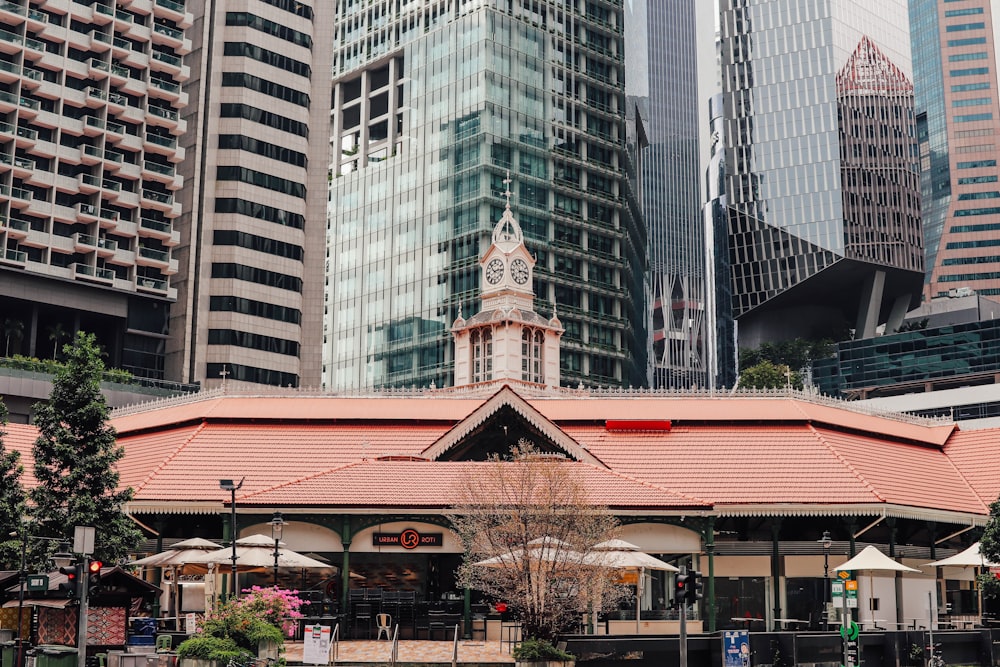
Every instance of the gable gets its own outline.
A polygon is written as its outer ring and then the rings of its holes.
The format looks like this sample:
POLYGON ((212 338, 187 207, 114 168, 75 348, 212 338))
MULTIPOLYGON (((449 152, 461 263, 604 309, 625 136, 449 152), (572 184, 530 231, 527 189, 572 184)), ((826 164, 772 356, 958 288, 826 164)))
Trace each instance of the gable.
POLYGON ((565 456, 570 459, 587 462, 602 467, 606 467, 577 442, 525 401, 506 384, 503 388, 421 453, 426 459, 446 461, 483 461, 494 455, 504 457, 523 438, 529 440, 539 452, 565 456))

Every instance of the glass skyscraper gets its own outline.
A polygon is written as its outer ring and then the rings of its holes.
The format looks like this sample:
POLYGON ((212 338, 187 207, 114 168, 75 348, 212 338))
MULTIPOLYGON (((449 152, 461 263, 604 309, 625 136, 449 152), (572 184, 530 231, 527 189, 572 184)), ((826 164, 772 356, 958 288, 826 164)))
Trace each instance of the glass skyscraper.
POLYGON ((626 94, 640 106, 649 144, 642 158, 642 207, 649 234, 648 244, 651 294, 651 349, 654 387, 683 388, 706 385, 704 238, 701 221, 699 142, 701 120, 699 116, 696 8, 695 0, 660 1, 634 0, 626 6, 626 94))
POLYGON ((789 0, 722 0, 720 20, 720 48, 725 124, 727 196, 734 310, 743 347, 799 336, 845 338, 853 327, 858 337, 873 335, 878 324, 899 322, 919 294, 923 271, 917 154, 906 0, 887 0, 876 4, 849 0, 821 0, 806 3, 789 0))
POLYGON ((929 299, 968 288, 984 295, 1000 295, 1000 191, 998 187, 997 138, 1000 134, 1000 98, 997 93, 997 66, 992 3, 988 0, 969 0, 958 3, 936 0, 910 0, 910 22, 916 78, 915 98, 919 131, 925 240, 927 248, 927 279, 924 295, 929 299))
POLYGON ((626 120, 623 59, 623 9, 620 0, 521 3, 504 0, 339 2, 336 15, 326 305, 323 354, 324 385, 333 390, 452 383, 451 326, 458 315, 479 312, 479 258, 490 242, 490 232, 503 211, 509 173, 514 213, 538 262, 534 270, 535 310, 547 316, 555 310, 565 329, 561 355, 563 384, 642 386, 647 383, 645 226, 639 213, 634 155, 642 140, 641 119, 626 120))

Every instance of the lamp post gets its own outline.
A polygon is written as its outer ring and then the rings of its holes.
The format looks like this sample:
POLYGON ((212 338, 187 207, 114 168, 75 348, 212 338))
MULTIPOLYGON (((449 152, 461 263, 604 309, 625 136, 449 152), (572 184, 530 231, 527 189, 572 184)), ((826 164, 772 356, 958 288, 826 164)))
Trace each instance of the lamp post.
MULTIPOLYGON (((816 541, 822 546, 824 554, 824 609, 823 617, 826 617, 826 607, 827 603, 830 599, 829 582, 829 554, 833 541, 830 535, 829 531, 825 530, 820 539, 816 541)), ((824 618, 824 626, 828 624, 828 619, 824 618)))
POLYGON ((283 529, 286 524, 280 511, 275 511, 272 519, 270 523, 272 534, 274 541, 274 587, 277 588, 278 584, 279 548, 279 544, 283 529))
POLYGON ((230 597, 238 597, 237 586, 237 562, 238 558, 236 541, 237 537, 236 512, 236 491, 242 487, 245 478, 242 478, 237 485, 230 479, 226 479, 220 480, 220 489, 231 492, 231 543, 232 547, 231 566, 230 597))

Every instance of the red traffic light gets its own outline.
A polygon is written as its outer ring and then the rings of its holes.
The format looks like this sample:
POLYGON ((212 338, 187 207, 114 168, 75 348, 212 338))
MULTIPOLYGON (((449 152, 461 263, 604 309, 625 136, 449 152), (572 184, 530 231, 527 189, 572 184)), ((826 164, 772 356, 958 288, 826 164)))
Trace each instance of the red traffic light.
POLYGON ((91 560, 88 564, 88 569, 91 574, 98 574, 102 568, 103 564, 100 560, 91 560))
POLYGON ((495 604, 495 608, 498 613, 503 613, 507 611, 508 607, 508 605, 504 602, 499 602, 495 604))

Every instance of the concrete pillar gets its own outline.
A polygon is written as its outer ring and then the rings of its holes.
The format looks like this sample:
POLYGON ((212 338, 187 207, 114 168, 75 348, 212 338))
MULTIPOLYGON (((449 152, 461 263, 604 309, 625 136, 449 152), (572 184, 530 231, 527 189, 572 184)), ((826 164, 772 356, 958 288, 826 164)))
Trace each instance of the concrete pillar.
POLYGON ((781 569, 780 550, 780 532, 782 520, 776 517, 771 525, 772 537, 771 573, 773 590, 773 616, 771 629, 774 629, 775 619, 782 618, 780 588, 781 569))
POLYGON ((859 302, 857 320, 855 330, 855 338, 860 339, 875 337, 884 288, 885 278, 885 270, 876 270, 866 279, 859 302))
POLYGON ((886 333, 890 334, 898 331, 909 308, 910 298, 910 294, 904 294, 897 297, 893 303, 886 326, 886 333))

